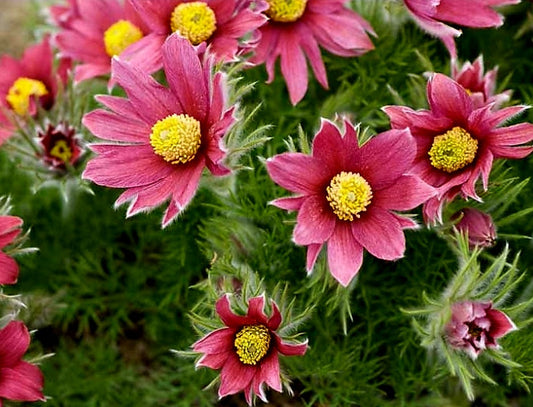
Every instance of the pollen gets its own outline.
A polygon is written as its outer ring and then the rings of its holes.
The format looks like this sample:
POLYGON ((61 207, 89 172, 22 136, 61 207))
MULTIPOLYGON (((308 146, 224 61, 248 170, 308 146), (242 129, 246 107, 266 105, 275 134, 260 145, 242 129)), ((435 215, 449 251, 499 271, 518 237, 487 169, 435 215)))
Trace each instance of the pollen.
POLYGON ((430 160, 432 166, 448 173, 452 173, 465 167, 474 161, 478 148, 478 141, 471 136, 467 131, 460 127, 455 127, 445 133, 434 138, 432 146, 428 153, 430 160))
POLYGON ((161 156, 164 160, 173 164, 186 163, 194 159, 201 143, 201 129, 200 122, 192 117, 185 114, 173 114, 156 122, 152 127, 152 132, 150 136, 150 143, 155 153, 161 156))
POLYGON ((66 163, 70 162, 71 156, 72 158, 72 151, 65 140, 58 140, 50 151, 49 155, 59 159, 63 162, 66 163))
POLYGON ((234 345, 237 354, 241 362, 247 365, 255 365, 262 360, 267 353, 269 349, 271 338, 268 328, 263 325, 246 325, 235 336, 234 345))
POLYGON ((121 54, 125 49, 142 38, 143 34, 140 29, 129 21, 125 20, 119 20, 107 29, 104 34, 104 43, 107 54, 112 57, 113 56, 121 54))
POLYGON ((298 20, 304 13, 307 4, 307 0, 267 0, 269 7, 265 12, 273 21, 280 22, 293 22, 298 20))
POLYGON ((48 90, 42 81, 37 80, 24 77, 19 77, 10 88, 6 97, 7 101, 15 113, 21 116, 27 115, 30 103, 30 97, 34 96, 36 97, 40 97, 48 94, 48 90))
POLYGON ((216 17, 214 12, 205 2, 195 1, 196 2, 182 3, 177 6, 172 13, 171 18, 171 30, 178 33, 182 36, 188 39, 191 44, 197 45, 211 37, 216 29, 216 17))
POLYGON ((365 212, 372 199, 372 191, 370 186, 366 180, 358 173, 346 172, 343 171, 332 178, 327 189, 327 199, 333 211, 339 219, 347 221, 353 221, 355 217, 359 218, 361 212, 365 212))

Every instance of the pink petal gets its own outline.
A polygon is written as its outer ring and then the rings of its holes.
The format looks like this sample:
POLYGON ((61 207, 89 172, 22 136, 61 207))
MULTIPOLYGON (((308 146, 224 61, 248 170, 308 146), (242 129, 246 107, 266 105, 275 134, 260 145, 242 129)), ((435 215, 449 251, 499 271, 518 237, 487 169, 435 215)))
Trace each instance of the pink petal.
POLYGON ((130 64, 147 73, 153 73, 163 67, 162 52, 162 47, 167 35, 165 34, 161 35, 156 33, 151 33, 128 47, 120 54, 120 58, 129 62, 130 64))
POLYGON ((226 361, 220 373, 221 382, 218 393, 219 397, 223 397, 230 394, 234 394, 247 389, 251 384, 252 380, 258 369, 258 367, 244 364, 240 362, 236 355, 231 355, 226 361))
POLYGON ((75 83, 79 83, 85 80, 94 78, 100 76, 108 75, 111 71, 111 63, 109 59, 106 63, 89 63, 77 65, 75 68, 75 74, 74 79, 75 83))
POLYGON ((282 74, 285 79, 288 89, 291 102, 294 106, 303 98, 307 90, 308 82, 308 74, 307 65, 303 51, 299 43, 299 38, 293 31, 288 31, 284 33, 284 37, 279 46, 281 70, 282 74))
POLYGON ((235 315, 231 309, 228 295, 225 295, 219 299, 216 304, 216 311, 223 323, 227 326, 231 328, 239 328, 245 325, 253 324, 255 322, 246 316, 235 315))
POLYGON ((14 284, 17 282, 19 271, 18 265, 15 260, 4 253, 0 251, 0 284, 14 284))
POLYGON ((319 254, 323 246, 323 244, 310 244, 307 248, 306 265, 306 269, 308 273, 311 273, 315 264, 319 254))
POLYGON ((88 128, 91 133, 100 138, 106 140, 148 144, 151 132, 151 127, 144 122, 133 117, 125 115, 124 112, 118 114, 101 109, 98 109, 86 114, 82 120, 83 125, 88 128))
POLYGON ((301 207, 306 198, 305 196, 300 196, 296 197, 279 198, 275 200, 270 202, 270 204, 284 210, 291 211, 298 211, 301 207))
POLYGON ((0 397, 17 401, 30 401, 45 400, 44 396, 42 392, 44 381, 43 375, 38 367, 23 361, 10 368, 0 368, 0 376, 2 379, 0 382, 0 397))
POLYGON ((496 339, 501 337, 512 331, 517 329, 517 328, 513 321, 504 313, 498 310, 494 309, 487 309, 486 313, 491 322, 490 331, 491 336, 496 339))
POLYGON ((450 118, 459 126, 466 127, 468 117, 473 110, 472 101, 462 86, 450 78, 442 74, 437 73, 429 80, 427 88, 427 95, 431 110, 443 116, 450 118))
POLYGON ((176 174, 179 172, 180 176, 176 178, 172 199, 177 204, 179 209, 182 210, 189 204, 196 192, 203 169, 205 165, 204 157, 199 157, 193 161, 182 166, 178 169, 173 169, 176 174))
POLYGON ((389 116, 391 123, 391 127, 394 129, 402 129, 409 128, 412 134, 416 134, 421 130, 426 130, 434 132, 440 132, 448 129, 452 127, 453 121, 446 117, 440 116, 436 116, 431 111, 423 110, 416 111, 404 106, 386 106, 381 109, 389 116))
POLYGON ((228 359, 228 358, 232 356, 233 349, 232 350, 220 353, 208 354, 204 354, 196 364, 196 367, 206 367, 217 370, 221 369, 228 359))
POLYGON ((270 158, 266 161, 267 170, 273 181, 289 191, 304 194, 313 194, 321 190, 322 187, 329 177, 324 172, 324 165, 312 157, 301 153, 283 153, 270 158))
POLYGON ((286 356, 301 356, 305 354, 307 350, 308 346, 308 341, 306 340, 305 342, 296 344, 284 342, 276 333, 272 336, 276 343, 276 349, 282 354, 286 356))
POLYGON ((427 200, 436 194, 436 190, 424 182, 416 176, 410 175, 406 175, 398 178, 395 183, 388 187, 375 192, 371 203, 385 209, 388 209, 404 211, 413 209, 427 200))
POLYGON ((233 346, 235 330, 231 328, 224 328, 215 330, 193 344, 192 347, 195 352, 200 352, 210 354, 216 354, 233 350, 233 346))
POLYGON ((311 30, 307 31, 302 31, 302 35, 300 36, 301 46, 307 57, 315 75, 319 83, 326 89, 328 89, 328 83, 326 71, 324 63, 321 54, 320 49, 317 42, 313 36, 311 30))
MULTIPOLYGON (((353 236, 350 228, 350 224, 343 222, 337 222, 336 228, 327 245, 328 263, 330 271, 334 278, 346 287, 357 273, 362 265, 363 255, 363 248, 353 236)), ((280 349, 282 353, 284 352, 280 349)))
POLYGON ((331 209, 325 201, 324 197, 320 197, 316 195, 310 195, 304 202, 301 207, 297 217, 297 223, 294 229, 293 238, 295 243, 299 245, 308 245, 314 243, 322 243, 329 239, 335 228, 336 218, 331 209))
POLYGON ((446 0, 441 2, 437 7, 437 12, 435 16, 437 19, 454 23, 460 25, 471 27, 480 28, 497 27, 503 24, 503 17, 487 6, 485 0, 470 0, 466 2, 463 0, 446 0))
POLYGON ((255 323, 259 323, 265 325, 268 323, 267 317, 264 312, 265 299, 264 295, 262 295, 257 297, 251 298, 248 303, 248 308, 247 317, 251 320, 255 321, 255 323))
MULTIPOLYGON (((348 155, 349 151, 359 149, 356 132, 352 132, 343 138, 337 126, 330 121, 325 119, 321 119, 321 125, 319 130, 313 139, 312 156, 323 162, 322 166, 326 165, 329 173, 333 176, 346 167, 348 155)), ((347 124, 347 129, 351 127, 351 124, 347 124)))
POLYGON ((521 123, 510 126, 496 129, 491 132, 490 136, 490 140, 491 144, 499 146, 513 146, 529 142, 533 140, 533 124, 529 123, 521 123))
POLYGON ((21 229, 15 229, 13 230, 7 231, 1 234, 0 235, 0 249, 13 242, 14 239, 21 233, 21 229))
POLYGON ((277 351, 272 351, 265 359, 260 362, 260 369, 259 369, 255 379, 259 383, 265 382, 268 386, 278 392, 282 391, 280 376, 280 371, 278 355, 277 351), (257 380, 257 375, 259 377, 257 380))
POLYGON ((21 227, 23 223, 23 221, 20 217, 7 215, 3 215, 5 216, 0 216, 0 237, 1 237, 5 234, 10 232, 17 228, 21 227))
POLYGON ((0 366, 10 368, 17 365, 27 350, 30 342, 30 338, 28 330, 22 322, 18 321, 11 321, 10 323, 0 330, 0 366))
POLYGON ((278 307, 276 303, 273 300, 271 301, 272 313, 269 319, 268 318, 267 327, 272 331, 276 331, 279 327, 282 321, 282 316, 278 307))

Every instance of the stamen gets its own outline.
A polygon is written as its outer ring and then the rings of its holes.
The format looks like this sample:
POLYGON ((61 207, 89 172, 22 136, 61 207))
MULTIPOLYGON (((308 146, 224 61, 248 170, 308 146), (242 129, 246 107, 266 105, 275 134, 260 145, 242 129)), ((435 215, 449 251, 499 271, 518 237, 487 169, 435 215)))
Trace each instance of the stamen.
POLYGON ((280 22, 293 22, 298 20, 304 13, 306 6, 307 0, 267 0, 269 7, 265 12, 273 21, 280 22))
POLYGON ((197 1, 196 2, 182 3, 177 6, 172 13, 171 18, 171 30, 178 33, 189 40, 193 45, 197 45, 211 37, 216 29, 216 17, 214 12, 205 2, 197 1))
POLYGON ((65 163, 70 162, 70 160, 72 156, 72 151, 65 140, 58 140, 50 151, 49 155, 59 159, 65 163))
POLYGON ((366 210, 372 199, 372 189, 366 180, 359 173, 345 172, 344 171, 334 176, 327 188, 327 199, 333 211, 339 219, 347 221, 353 221, 355 217, 360 218, 360 213, 366 210))
POLYGON ((268 328, 263 325, 246 325, 235 335, 234 346, 241 362, 247 365, 255 365, 262 360, 269 350, 271 337, 268 328))
POLYGON ((142 31, 136 26, 129 21, 125 20, 119 20, 107 29, 104 34, 104 43, 107 54, 112 57, 113 56, 121 54, 127 47, 140 40, 143 36, 142 31))
POLYGON ((48 94, 48 91, 44 83, 38 80, 23 77, 19 77, 10 88, 6 97, 7 101, 15 113, 21 116, 28 114, 30 102, 30 97, 34 96, 36 97, 40 97, 48 94))
POLYGON ((440 170, 451 173, 461 169, 473 162, 476 156, 478 145, 478 141, 471 136, 468 132, 460 127, 455 127, 445 133, 434 138, 432 146, 428 153, 430 160, 432 166, 440 170))
POLYGON ((153 148, 155 153, 161 156, 164 160, 173 164, 186 163, 194 159, 201 143, 201 127, 199 121, 185 114, 174 114, 158 121, 153 125, 150 137, 150 143, 153 148))

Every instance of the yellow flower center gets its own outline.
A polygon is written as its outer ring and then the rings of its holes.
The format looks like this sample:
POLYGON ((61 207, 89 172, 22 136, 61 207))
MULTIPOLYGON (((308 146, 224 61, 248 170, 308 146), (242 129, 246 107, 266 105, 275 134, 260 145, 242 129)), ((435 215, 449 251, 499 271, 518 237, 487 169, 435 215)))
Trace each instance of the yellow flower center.
POLYGON ((58 140, 50 151, 49 155, 59 159, 63 162, 65 163, 69 162, 72 156, 72 151, 65 140, 58 140))
POLYGON ((339 219, 347 221, 353 221, 355 217, 359 218, 361 212, 365 212, 372 199, 372 191, 370 185, 359 173, 345 172, 344 171, 334 176, 327 188, 327 199, 333 211, 339 219))
POLYGON ((267 0, 269 7, 265 12, 273 21, 280 22, 293 22, 299 19, 303 14, 305 10, 306 6, 307 0, 267 0))
POLYGON ((129 21, 125 20, 119 20, 107 29, 104 34, 104 43, 107 54, 112 57, 120 54, 130 45, 140 40, 143 36, 142 31, 136 26, 129 21))
POLYGON ((155 153, 161 156, 164 160, 173 164, 186 163, 193 160, 201 144, 201 129, 199 121, 185 114, 173 114, 156 122, 152 127, 152 132, 150 136, 150 143, 155 153))
POLYGON ((19 77, 10 88, 6 97, 7 102, 9 103, 11 107, 18 115, 23 116, 28 113, 30 102, 30 97, 33 96, 40 97, 49 93, 43 82, 37 80, 24 77, 19 77))
POLYGON ((182 3, 177 6, 172 13, 171 18, 171 30, 178 33, 189 40, 193 45, 197 45, 210 38, 216 29, 216 19, 214 11, 204 2, 196 1, 197 2, 182 3))
POLYGON ((440 170, 450 173, 461 169, 473 162, 475 158, 478 147, 478 141, 472 137, 468 132, 460 127, 455 127, 445 133, 434 138, 432 146, 428 153, 432 166, 440 170))
POLYGON ((246 325, 235 335, 234 346, 241 362, 248 365, 256 365, 267 353, 269 349, 271 337, 268 328, 263 325, 246 325))

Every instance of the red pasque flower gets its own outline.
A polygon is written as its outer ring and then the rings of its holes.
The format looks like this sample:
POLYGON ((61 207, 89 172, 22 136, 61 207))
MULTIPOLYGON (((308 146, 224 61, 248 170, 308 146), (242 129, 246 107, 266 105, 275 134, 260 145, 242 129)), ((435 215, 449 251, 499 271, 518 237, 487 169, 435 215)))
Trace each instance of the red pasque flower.
POLYGON ((267 160, 267 169, 271 178, 282 187, 297 194, 298 196, 278 199, 271 203, 282 209, 299 211, 292 238, 296 244, 307 246, 307 271, 311 271, 322 247, 327 244, 328 261, 330 272, 344 286, 348 285, 361 267, 364 249, 380 259, 393 260, 401 258, 405 250, 404 228, 416 228, 416 223, 409 218, 398 215, 395 211, 406 211, 414 208, 434 195, 434 190, 416 176, 408 174, 415 155, 415 143, 408 130, 393 130, 379 134, 360 147, 355 128, 346 120, 344 138, 333 123, 323 119, 321 127, 313 142, 312 155, 297 153, 283 153, 267 160))
MULTIPOLYGON (((13 242, 18 235, 20 234, 23 221, 19 217, 11 216, 0 216, 0 249, 2 249, 13 242)), ((17 282, 19 272, 19 268, 15 260, 0 250, 0 284, 13 284, 17 282)))
POLYGON ((494 158, 522 158, 533 152, 533 147, 521 145, 533 140, 533 125, 529 123, 521 123, 506 127, 500 127, 508 120, 526 109, 526 106, 513 106, 494 111, 492 103, 476 109, 472 100, 464 88, 452 79, 442 74, 435 74, 429 81, 427 87, 427 94, 430 110, 416 110, 401 106, 389 106, 382 108, 390 118, 392 128, 397 129, 409 128, 416 142, 417 152, 413 165, 412 172, 418 174, 423 180, 437 189, 438 194, 424 204, 424 214, 427 222, 441 220, 442 205, 460 194, 465 198, 480 200, 475 188, 476 182, 480 177, 486 190, 494 158))
POLYGON ((492 8, 495 7, 520 3, 520 0, 470 0, 466 1, 462 0, 404 0, 405 5, 418 25, 427 32, 439 38, 444 44, 453 58, 457 58, 457 52, 455 42, 455 38, 461 35, 462 31, 447 24, 448 23, 461 26, 476 28, 483 28, 498 27, 503 24, 503 17, 492 8))
POLYGON ((467 353, 474 359, 486 348, 499 348, 497 340, 517 328, 511 319, 503 312, 492 308, 492 302, 486 302, 464 301, 452 305, 452 313, 451 318, 445 328, 448 343, 453 347, 463 350, 467 353))
POLYGON ((268 0, 269 8, 264 12, 271 19, 259 29, 261 36, 250 62, 254 64, 260 64, 265 63, 268 76, 267 84, 273 81, 275 74, 275 61, 280 58, 281 71, 287 85, 291 102, 294 106, 304 97, 308 86, 308 75, 307 58, 318 81, 324 88, 328 89, 328 81, 319 46, 336 55, 347 57, 359 56, 374 48, 372 43, 367 33, 375 34, 370 24, 356 13, 346 7, 347 0, 268 0))
POLYGON ((55 169, 64 169, 68 166, 72 166, 76 163, 80 156, 82 151, 76 133, 76 129, 65 122, 62 122, 57 125, 48 124, 46 130, 38 132, 39 141, 42 148, 42 158, 45 164, 55 169))
POLYGON ((116 200, 116 206, 131 200, 127 216, 153 208, 170 199, 163 221, 163 227, 167 226, 187 205, 195 194, 203 170, 206 166, 212 174, 217 176, 226 175, 230 172, 221 162, 226 155, 222 140, 235 120, 233 116, 234 107, 225 109, 225 90, 223 74, 218 71, 213 77, 211 58, 202 63, 190 42, 176 34, 169 37, 162 49, 164 69, 169 88, 158 83, 148 74, 117 58, 113 59, 113 79, 126 90, 127 98, 100 95, 97 99, 111 110, 98 109, 85 115, 82 122, 94 135, 109 142, 89 146, 98 156, 88 161, 83 177, 103 186, 128 189, 116 200))
POLYGON ((307 341, 299 344, 287 343, 276 333, 283 319, 275 302, 271 301, 272 314, 268 316, 264 313, 265 300, 264 296, 254 297, 249 300, 247 314, 243 316, 233 313, 230 305, 229 296, 225 295, 216 302, 216 312, 226 327, 213 331, 200 340, 193 344, 193 350, 205 354, 197 361, 197 366, 205 366, 216 370, 221 369, 220 377, 221 383, 218 391, 219 397, 237 393, 243 391, 248 404, 252 404, 253 394, 258 395, 263 401, 267 402, 264 386, 265 385, 281 393, 282 385, 280 377, 279 354, 287 356, 304 355, 307 349, 307 341))
POLYGON ((36 365, 23 361, 22 358, 28 349, 30 341, 30 336, 27 328, 21 321, 12 321, 0 330, 0 406, 2 406, 2 399, 6 399, 16 401, 45 401, 42 391, 44 381, 43 376, 40 370, 36 365))
POLYGON ((450 217, 452 221, 457 221, 455 228, 464 234, 467 234, 469 245, 472 249, 477 246, 482 247, 490 247, 494 245, 496 237, 495 226, 491 216, 486 213, 474 208, 465 208, 450 217))

